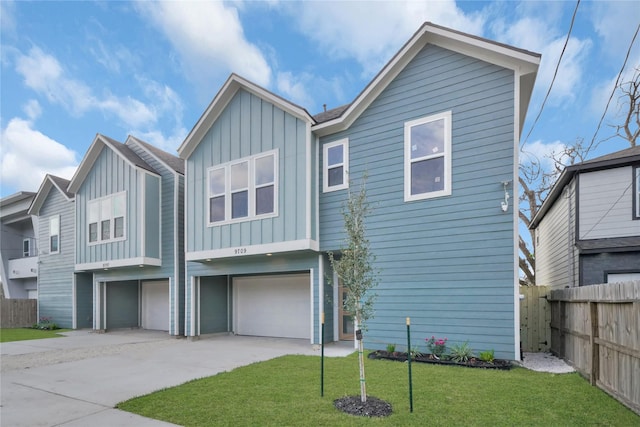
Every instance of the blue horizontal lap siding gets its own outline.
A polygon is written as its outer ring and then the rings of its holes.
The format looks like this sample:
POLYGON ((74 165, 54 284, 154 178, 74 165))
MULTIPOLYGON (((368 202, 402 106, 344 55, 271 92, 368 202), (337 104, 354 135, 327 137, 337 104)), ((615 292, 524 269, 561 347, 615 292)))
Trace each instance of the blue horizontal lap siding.
POLYGON ((289 114, 270 103, 243 90, 239 90, 208 131, 194 151, 186 161, 187 186, 186 190, 188 207, 186 213, 187 252, 199 251, 298 240, 306 237, 306 156, 307 126, 305 122, 289 114), (268 151, 278 149, 278 216, 210 227, 208 225, 208 168, 268 151))
MULTIPOLYGON (((375 316, 368 323, 367 347, 382 348, 389 343, 401 343, 406 332, 405 319, 411 316, 412 334, 424 352, 424 338, 434 335, 448 338, 450 343, 469 341, 470 346, 476 350, 495 349, 497 357, 514 358, 514 238, 512 197, 508 214, 499 209, 504 196, 501 180, 514 180, 514 75, 511 71, 428 44, 347 130, 321 139, 321 144, 349 137, 351 190, 356 192, 363 172, 368 172, 367 191, 373 212, 367 219, 368 236, 380 270, 375 316), (452 110, 452 196, 404 203, 404 122, 452 110)), ((340 212, 347 191, 320 194, 321 251, 338 250, 343 244, 343 224, 340 212)))
POLYGON ((45 317, 49 318, 60 327, 69 328, 73 327, 73 283, 74 261, 74 202, 66 199, 56 188, 52 187, 39 212, 38 242, 39 254, 38 279, 38 310, 40 318, 45 317), (49 219, 58 214, 60 219, 59 253, 50 254, 49 219))

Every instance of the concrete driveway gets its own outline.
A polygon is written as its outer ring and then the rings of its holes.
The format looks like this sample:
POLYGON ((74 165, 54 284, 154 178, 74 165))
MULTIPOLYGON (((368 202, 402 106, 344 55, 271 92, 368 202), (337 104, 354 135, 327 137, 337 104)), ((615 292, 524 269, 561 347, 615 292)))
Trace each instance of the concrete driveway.
MULTIPOLYGON (((164 388, 178 385, 193 379, 209 376, 241 366, 289 354, 320 355, 306 340, 300 340, 219 335, 192 341, 173 337, 161 332, 134 330, 98 334, 87 331, 74 331, 63 334, 67 337, 6 343, 1 343, 1 397, 0 425, 13 427, 58 426, 86 426, 97 427, 130 426, 166 426, 172 425, 114 409, 115 405, 124 400, 164 388)), ((352 346, 343 344, 325 346, 325 355, 329 357, 344 356, 354 351, 352 346)))

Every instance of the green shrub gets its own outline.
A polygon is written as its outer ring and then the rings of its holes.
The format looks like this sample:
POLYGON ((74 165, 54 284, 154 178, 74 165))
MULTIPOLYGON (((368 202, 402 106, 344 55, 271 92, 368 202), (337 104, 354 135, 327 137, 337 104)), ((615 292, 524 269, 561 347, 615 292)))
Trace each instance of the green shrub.
POLYGON ((52 322, 52 318, 50 317, 41 317, 39 322, 32 325, 32 329, 47 330, 55 330, 60 329, 58 325, 56 323, 52 322))
POLYGON ((387 344, 386 348, 387 352, 391 353, 395 352, 396 347, 395 344, 387 344))
POLYGON ((492 349, 480 352, 479 355, 480 360, 485 361, 483 362, 493 363, 494 359, 495 359, 494 354, 494 350, 492 349))
POLYGON ((453 361, 460 362, 467 362, 470 358, 474 357, 473 350, 468 346, 468 341, 464 343, 452 345, 450 349, 450 357, 453 361))

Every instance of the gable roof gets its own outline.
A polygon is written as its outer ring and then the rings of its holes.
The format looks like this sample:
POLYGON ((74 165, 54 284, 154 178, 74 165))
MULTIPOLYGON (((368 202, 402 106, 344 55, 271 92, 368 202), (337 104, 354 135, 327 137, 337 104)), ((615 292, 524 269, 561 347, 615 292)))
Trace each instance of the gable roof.
POLYGON ((268 101, 292 115, 302 120, 314 124, 314 120, 308 112, 303 108, 245 79, 234 73, 232 73, 188 135, 177 151, 182 159, 188 158, 213 124, 239 89, 243 89, 252 94, 268 101))
POLYGON ((4 223, 10 223, 16 221, 20 221, 29 218, 27 211, 36 193, 24 191, 20 191, 18 192, 0 199, 0 219, 4 223))
POLYGON ((48 195, 53 188, 57 189, 65 198, 68 201, 73 201, 75 198, 74 194, 67 191, 68 186, 70 181, 63 178, 48 174, 47 174, 44 179, 29 208, 28 214, 37 216, 48 195))
MULTIPOLYGON (((510 69, 514 70, 516 77, 520 79, 519 124, 518 134, 521 134, 538 68, 542 55, 507 45, 447 28, 426 21, 412 37, 363 90, 337 117, 319 123, 311 128, 315 133, 320 136, 345 130, 353 123, 407 65, 427 44, 431 44, 510 69)), ((325 114, 321 113, 317 116, 321 119, 325 118, 325 114)), ((334 112, 339 109, 328 110, 334 112)))
POLYGON ((143 169, 160 176, 158 172, 135 153, 135 152, 125 145, 115 140, 101 134, 97 134, 94 140, 89 148, 71 180, 67 190, 72 193, 76 193, 97 159, 103 148, 107 147, 113 151, 118 155, 126 162, 133 167, 143 169))
POLYGON ((538 211, 532 220, 529 227, 531 229, 535 229, 558 198, 567 184, 572 180, 575 175, 581 173, 626 166, 634 164, 640 164, 640 146, 636 146, 605 155, 589 160, 568 166, 564 169, 538 211))
POLYGON ((172 170, 177 173, 184 175, 184 160, 160 149, 136 137, 129 135, 124 145, 128 145, 131 143, 137 144, 148 152, 167 168, 172 170))

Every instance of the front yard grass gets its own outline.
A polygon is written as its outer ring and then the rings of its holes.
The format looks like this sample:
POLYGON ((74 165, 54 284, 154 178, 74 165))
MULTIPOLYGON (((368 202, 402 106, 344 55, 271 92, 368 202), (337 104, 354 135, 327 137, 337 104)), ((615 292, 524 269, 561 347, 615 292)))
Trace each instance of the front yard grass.
POLYGON ((414 413, 409 412, 407 364, 380 360, 365 359, 368 394, 391 402, 394 413, 387 418, 364 418, 348 415, 335 409, 332 401, 344 395, 359 395, 358 362, 354 354, 346 358, 325 358, 325 394, 320 398, 320 358, 312 356, 287 356, 247 366, 126 401, 116 405, 120 409, 184 426, 239 425, 255 425, 301 426, 305 425, 354 426, 375 424, 383 426, 412 425, 448 426, 456 425, 476 426, 567 426, 571 425, 626 426, 640 426, 640 417, 575 373, 569 374, 538 373, 521 368, 502 371, 412 363, 414 413))
POLYGON ((28 328, 0 328, 0 342, 6 342, 30 340, 48 338, 63 337, 58 333, 67 331, 70 329, 43 330, 28 328))

